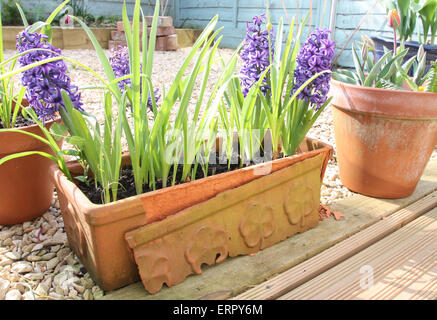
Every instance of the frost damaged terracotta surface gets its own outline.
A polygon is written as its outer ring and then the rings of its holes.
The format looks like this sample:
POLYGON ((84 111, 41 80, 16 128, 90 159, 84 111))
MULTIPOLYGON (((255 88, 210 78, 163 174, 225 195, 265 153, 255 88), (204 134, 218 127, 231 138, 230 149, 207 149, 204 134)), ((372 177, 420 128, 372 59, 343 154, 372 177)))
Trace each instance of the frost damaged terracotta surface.
POLYGON ((213 198, 186 209, 162 221, 147 225, 126 234, 126 239, 132 249, 145 288, 152 294, 158 292, 165 283, 169 287, 182 282, 191 274, 202 274, 201 267, 204 263, 210 265, 221 262, 228 257, 251 254, 271 246, 293 235, 317 226, 319 219, 319 208, 321 180, 328 154, 322 152, 310 158, 306 158, 274 173, 259 178, 236 188, 221 192, 213 198))
POLYGON ((413 193, 437 142, 437 94, 433 93, 387 90, 383 89, 367 88, 346 84, 333 80, 331 93, 334 97, 332 101, 334 123, 340 178, 343 184, 351 190, 365 195, 381 198, 401 198, 406 197, 413 193))
MULTIPOLYGON (((321 182, 328 162, 333 152, 332 147, 316 140, 307 139, 300 145, 300 152, 294 156, 270 162, 272 174, 265 176, 255 175, 263 168, 264 164, 225 173, 117 201, 106 205, 97 205, 90 202, 74 183, 70 182, 55 164, 51 168, 51 176, 56 186, 65 227, 70 245, 93 278, 104 291, 114 290, 138 281, 140 277, 133 253, 125 239, 125 233, 143 226, 152 228, 146 232, 151 246, 141 249, 141 259, 145 264, 142 273, 152 275, 149 281, 152 288, 160 287, 163 283, 174 284, 173 269, 179 269, 178 280, 190 269, 190 273, 201 272, 200 265, 204 263, 212 264, 223 260, 228 256, 253 253, 286 238, 284 234, 277 233, 277 229, 286 228, 300 233, 318 222, 318 212, 321 182), (239 234, 238 247, 228 244, 229 230, 223 226, 237 222, 226 210, 237 201, 233 192, 241 193, 248 188, 247 184, 261 180, 257 185, 256 190, 249 188, 253 195, 239 221, 235 237, 239 234), (173 228, 175 220, 183 224, 191 220, 190 229, 182 234, 187 235, 185 246, 181 252, 178 246, 168 248, 168 239, 163 236, 168 233, 170 238, 175 236, 173 228), (311 171, 311 179, 298 176, 303 186, 298 185, 293 187, 288 173, 287 168, 296 166, 301 167, 300 161, 310 161, 314 165, 313 171, 301 168, 299 172, 311 171), (311 188, 313 197, 300 196, 301 204, 295 205, 287 197, 300 188, 311 188), (203 216, 205 214, 213 220, 204 225, 193 226, 195 218, 184 218, 193 214, 203 216), (295 216, 295 211, 286 216, 286 208, 292 209, 296 206, 304 208, 303 217, 295 216), (182 255, 186 265, 174 265, 169 257, 182 255), (259 186, 267 182, 271 184, 269 196, 262 193, 259 186), (274 211, 281 207, 281 218, 284 222, 279 225, 269 217, 277 219, 274 211), (314 211, 309 215, 308 201, 314 202, 314 211), (204 250, 211 249, 211 244, 216 253, 212 256, 204 250), (207 206, 208 210, 199 212, 198 206, 207 206), (258 218, 267 211, 271 212, 261 219, 258 218), (215 204, 217 203, 216 212, 212 212, 215 204), (273 199, 277 199, 277 203, 271 205, 273 199), (285 221, 299 221, 294 224, 285 221)), ((80 165, 72 163, 68 166, 73 173, 80 174, 80 165)))

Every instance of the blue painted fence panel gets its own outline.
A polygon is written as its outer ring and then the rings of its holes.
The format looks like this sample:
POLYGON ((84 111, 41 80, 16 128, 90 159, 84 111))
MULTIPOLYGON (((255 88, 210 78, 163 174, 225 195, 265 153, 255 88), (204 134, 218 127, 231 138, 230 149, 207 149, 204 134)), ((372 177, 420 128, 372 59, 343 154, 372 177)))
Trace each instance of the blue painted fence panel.
MULTIPOLYGON (((206 0, 202 1, 188 0, 175 0, 179 4, 179 9, 176 13, 176 22, 182 26, 194 28, 203 28, 215 14, 219 14, 219 26, 225 26, 223 33, 225 37, 222 42, 222 46, 236 48, 244 37, 246 27, 245 23, 253 16, 264 12, 267 0, 206 0)), ((386 14, 385 10, 377 0, 338 0, 335 16, 335 27, 334 38, 336 42, 337 54, 342 53, 337 62, 341 67, 353 67, 352 52, 351 47, 354 42, 361 39, 361 35, 392 37, 392 31, 387 26, 386 14), (361 22, 360 28, 356 33, 355 30, 361 22)), ((300 17, 307 15, 312 2, 312 17, 311 28, 322 26, 328 28, 331 17, 331 5, 333 0, 284 0, 289 17, 296 16, 298 11, 297 5, 299 1, 299 13, 300 17)), ((280 18, 285 16, 281 0, 270 0, 270 5, 273 22, 276 26, 280 18)), ((418 29, 421 24, 418 20, 418 29)))
MULTIPOLYGON (((206 0, 202 1, 190 0, 174 0, 178 3, 175 6, 175 24, 180 27, 189 28, 204 28, 216 13, 219 17, 218 27, 225 27, 222 33, 224 37, 220 46, 234 48, 238 46, 244 38, 246 31, 246 22, 251 21, 253 16, 263 14, 265 11, 267 0, 206 0)), ((310 0, 284 0, 284 4, 286 8, 287 14, 290 19, 299 12, 299 19, 308 14, 310 10, 310 0), (297 2, 299 2, 299 8, 297 8, 297 2)), ((311 28, 313 29, 323 23, 323 27, 327 27, 329 22, 329 17, 322 20, 321 15, 323 11, 323 4, 324 0, 312 0, 312 9, 311 28)), ((281 0, 270 0, 270 11, 274 27, 277 26, 281 17, 283 18, 286 25, 288 24, 285 12, 283 8, 281 0)), ((329 4, 331 0, 326 0, 326 12, 329 16, 329 4)), ((288 32, 288 26, 284 29, 288 32)), ((308 32, 308 26, 306 29, 306 35, 308 32)))
MULTIPOLYGON (((236 48, 244 38, 246 30, 246 21, 250 21, 253 16, 264 12, 268 0, 170 0, 167 13, 173 16, 176 27, 193 28, 204 28, 217 13, 219 17, 218 27, 224 27, 222 47, 236 48)), ((387 27, 385 9, 375 0, 338 0, 335 18, 335 27, 334 38, 336 42, 337 53, 343 52, 338 60, 338 65, 346 67, 352 67, 351 46, 354 41, 361 39, 361 33, 391 37, 391 30, 387 27), (359 31, 354 34, 350 41, 349 38, 361 21, 362 25, 359 31)), ((283 18, 287 25, 287 19, 282 4, 286 7, 289 18, 299 15, 299 19, 308 14, 312 5, 311 29, 321 26, 325 28, 329 27, 332 0, 270 0, 270 7, 273 24, 277 26, 279 19, 283 18)), ((121 15, 123 0, 85 0, 91 13, 97 15, 121 15)), ((59 0, 21 0, 22 5, 36 14, 40 14, 42 19, 62 1, 59 0)), ((146 15, 152 14, 155 0, 142 0, 142 7, 146 15)), ((126 0, 128 14, 132 12, 135 0, 126 0)), ((307 26, 304 39, 308 33, 307 26)))

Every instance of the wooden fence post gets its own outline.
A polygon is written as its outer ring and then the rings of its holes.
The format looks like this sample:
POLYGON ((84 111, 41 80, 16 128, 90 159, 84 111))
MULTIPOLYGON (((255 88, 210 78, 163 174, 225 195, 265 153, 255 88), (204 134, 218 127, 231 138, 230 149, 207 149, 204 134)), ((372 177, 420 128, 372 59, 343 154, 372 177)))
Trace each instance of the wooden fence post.
POLYGON ((237 0, 234 1, 233 14, 233 24, 235 28, 238 28, 238 17, 239 5, 239 1, 237 0))

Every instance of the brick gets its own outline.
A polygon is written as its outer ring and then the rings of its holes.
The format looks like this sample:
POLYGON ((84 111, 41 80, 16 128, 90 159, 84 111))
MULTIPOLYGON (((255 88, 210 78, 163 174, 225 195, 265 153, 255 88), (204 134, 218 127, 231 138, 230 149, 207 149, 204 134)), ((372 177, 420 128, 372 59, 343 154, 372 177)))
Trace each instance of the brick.
POLYGON ((156 38, 155 51, 166 51, 166 47, 167 41, 166 37, 158 37, 156 38))
MULTIPOLYGON (((157 27, 157 36, 165 36, 174 35, 175 33, 175 28, 172 26, 168 27, 157 27)), ((148 34, 150 34, 151 27, 149 27, 148 30, 148 34)))
MULTIPOLYGON (((162 16, 158 17, 158 27, 164 28, 168 28, 173 27, 173 18, 170 16, 162 16)), ((122 21, 118 21, 117 24, 117 29, 120 33, 124 31, 124 26, 122 21)), ((151 27, 153 19, 153 16, 146 16, 145 18, 148 27, 151 27)), ((140 29, 142 29, 142 23, 140 23, 140 29)), ((131 24, 132 26, 132 22, 130 22, 131 24)))
MULTIPOLYGON (((122 21, 118 21, 117 24, 117 29, 119 32, 123 32, 125 31, 123 22, 122 21)), ((143 25, 144 24, 140 23, 140 32, 142 31, 143 25)), ((132 27, 132 22, 130 22, 130 23, 132 27)))
POLYGON ((111 40, 118 41, 125 41, 125 35, 124 31, 122 32, 117 30, 113 30, 112 32, 111 30, 111 40))
MULTIPOLYGON (((162 16, 158 17, 158 26, 161 27, 169 27, 173 26, 173 18, 170 16, 162 16)), ((147 25, 150 26, 152 25, 153 17, 154 16, 147 16, 145 17, 147 25)))
POLYGON ((167 41, 166 50, 169 51, 176 51, 178 48, 178 38, 176 34, 172 34, 174 35, 167 36, 167 41))
POLYGON ((117 21, 117 31, 122 32, 124 32, 124 26, 122 21, 117 21))

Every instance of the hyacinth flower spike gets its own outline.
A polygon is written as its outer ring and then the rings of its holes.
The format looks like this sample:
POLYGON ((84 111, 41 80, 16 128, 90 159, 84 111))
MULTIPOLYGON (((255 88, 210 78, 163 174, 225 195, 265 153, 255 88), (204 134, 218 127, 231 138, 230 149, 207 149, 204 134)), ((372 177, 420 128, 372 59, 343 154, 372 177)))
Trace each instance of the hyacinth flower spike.
POLYGON ((327 99, 330 88, 332 62, 335 54, 335 43, 330 38, 330 30, 315 29, 310 35, 304 44, 299 53, 296 60, 297 65, 294 74, 294 86, 291 92, 292 95, 291 102, 288 106, 288 113, 286 119, 286 126, 292 129, 284 130, 283 136, 285 153, 294 155, 300 143, 305 137, 309 130, 328 104, 332 98, 327 99))
MULTIPOLYGON (((78 87, 71 84, 71 80, 67 73, 67 66, 64 60, 51 61, 36 67, 24 71, 21 78, 22 84, 26 89, 26 97, 29 101, 29 105, 34 109, 38 117, 43 123, 47 120, 54 118, 60 107, 65 107, 60 90, 65 90, 69 95, 72 102, 75 108, 82 111, 81 93, 78 92, 78 87)), ((19 53, 23 53, 29 50, 36 49, 41 49, 24 54, 17 60, 22 68, 37 62, 43 61, 48 59, 62 56, 61 50, 56 48, 48 41, 49 37, 44 34, 29 32, 29 28, 27 28, 17 35, 17 49, 19 53)))
MULTIPOLYGON (((304 138, 309 129, 328 103, 327 95, 329 90, 331 67, 335 47, 334 42, 329 40, 329 30, 316 30, 309 37, 304 46, 300 50, 300 39, 308 17, 301 22, 295 37, 294 30, 294 18, 291 23, 285 47, 283 49, 283 33, 284 27, 283 18, 280 19, 275 37, 269 30, 273 29, 268 9, 267 8, 266 31, 267 44, 266 49, 269 56, 270 70, 264 88, 268 88, 267 95, 265 90, 259 95, 267 121, 267 125, 272 139, 273 155, 274 159, 279 157, 281 153, 285 156, 294 154, 298 146, 304 138)), ((257 55, 248 55, 243 51, 243 61, 246 56, 257 58, 257 55)), ((243 78, 241 83, 246 84, 247 80, 243 78)), ((243 72, 247 76, 254 76, 249 73, 243 72)), ((253 18, 255 23, 261 19, 253 18)), ((256 81, 255 76, 251 81, 256 81)), ((253 27, 247 30, 252 31, 253 27)))
MULTIPOLYGON (((118 78, 122 78, 130 74, 130 69, 129 54, 128 47, 124 46, 118 46, 118 48, 113 50, 112 54, 109 60, 111 62, 111 66, 114 72, 114 75, 118 78)), ((122 92, 126 92, 130 100, 132 100, 131 93, 130 95, 129 90, 125 90, 131 88, 131 80, 129 77, 118 82, 118 86, 122 92)), ((153 107, 152 98, 149 94, 147 105, 148 109, 152 112, 154 112, 153 107)), ((154 95, 156 103, 160 100, 161 96, 158 89, 154 90, 154 95)), ((142 89, 142 78, 140 86, 142 89)), ((142 71, 142 65, 141 67, 141 73, 142 71)))
MULTIPOLYGON (((262 15, 253 17, 252 23, 247 23, 247 32, 244 40, 243 49, 239 56, 242 59, 243 63, 240 74, 241 83, 244 96, 247 96, 251 87, 259 80, 263 72, 268 68, 273 52, 270 48, 272 43, 274 43, 274 38, 270 36, 272 33, 261 27, 265 23, 266 15, 262 13, 262 15)), ((268 75, 265 79, 261 89, 264 94, 267 94, 269 90, 268 81, 268 75)))
MULTIPOLYGON (((335 46, 334 42, 330 40, 330 31, 317 29, 318 30, 313 31, 301 50, 297 58, 297 67, 294 76, 294 84, 293 93, 295 93, 305 82, 318 73, 331 70, 331 66, 335 53, 335 46)), ((326 73, 321 75, 320 75, 309 85, 304 88, 297 96, 299 100, 302 100, 309 104, 317 111, 325 104, 330 87, 331 73, 326 73)))

